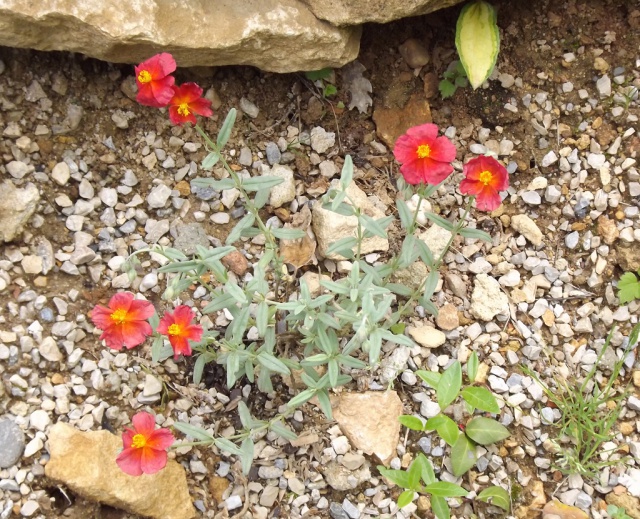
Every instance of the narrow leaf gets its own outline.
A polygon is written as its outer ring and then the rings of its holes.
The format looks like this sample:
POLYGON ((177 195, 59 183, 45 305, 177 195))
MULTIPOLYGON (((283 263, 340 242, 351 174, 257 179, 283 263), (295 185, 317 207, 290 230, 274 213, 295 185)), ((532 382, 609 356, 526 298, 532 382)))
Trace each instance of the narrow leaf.
POLYGON ((235 122, 237 111, 235 108, 231 108, 228 113, 224 121, 217 138, 217 145, 220 150, 226 144, 230 137, 233 126, 235 122))

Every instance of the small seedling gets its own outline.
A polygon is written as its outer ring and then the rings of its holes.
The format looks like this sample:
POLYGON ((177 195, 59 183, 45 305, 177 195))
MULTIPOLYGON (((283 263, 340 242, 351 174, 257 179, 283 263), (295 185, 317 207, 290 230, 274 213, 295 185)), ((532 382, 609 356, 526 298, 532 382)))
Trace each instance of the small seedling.
POLYGON ((607 512, 612 519, 633 519, 626 512, 624 508, 611 504, 607 506, 607 512))
MULTIPOLYGON (((634 273, 628 272, 622 275, 618 283, 618 297, 621 305, 623 305, 637 299, 640 299, 640 282, 634 273)), ((637 272, 640 276, 640 271, 637 272)))
POLYGON ((337 94, 337 88, 330 79, 334 76, 334 70, 331 68, 324 68, 319 70, 305 72, 305 77, 316 84, 321 89, 323 98, 328 98, 337 94))
POLYGON ((452 62, 444 73, 442 79, 439 84, 439 90, 443 99, 453 96, 459 87, 465 88, 464 87, 468 86, 468 82, 465 70, 460 61, 457 60, 452 62))

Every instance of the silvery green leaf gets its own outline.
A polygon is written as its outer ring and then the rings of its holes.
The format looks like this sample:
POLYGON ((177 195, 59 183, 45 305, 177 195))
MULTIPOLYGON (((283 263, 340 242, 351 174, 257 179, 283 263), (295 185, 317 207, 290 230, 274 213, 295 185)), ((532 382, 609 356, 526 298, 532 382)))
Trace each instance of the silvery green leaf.
POLYGON ((250 470, 253 463, 254 455, 254 445, 253 441, 249 436, 243 440, 240 449, 242 452, 240 456, 241 463, 242 467, 242 471, 244 475, 248 475, 250 470))
POLYGON ((306 366, 315 366, 327 363, 330 358, 326 353, 321 353, 306 357, 300 362, 306 366))
POLYGON ((379 219, 375 219, 365 214, 361 214, 359 218, 363 227, 374 235, 383 238, 387 238, 386 228, 393 220, 393 216, 389 216, 379 219))
POLYGON ((261 352, 256 358, 259 363, 270 370, 282 374, 287 375, 291 374, 289 368, 281 361, 272 355, 265 352, 261 352))
POLYGON ((154 331, 158 326, 159 324, 159 320, 160 320, 158 315, 157 312, 153 312, 155 313, 150 317, 148 321, 154 331))
POLYGON ((478 239, 487 242, 491 242, 492 240, 490 235, 484 231, 478 229, 470 228, 462 228, 459 233, 463 237, 471 239, 478 239))
POLYGON ((236 119, 237 110, 235 108, 231 108, 228 113, 225 119, 218 135, 216 143, 219 149, 225 146, 230 137, 232 129, 236 119))
POLYGON ((306 389, 291 399, 286 405, 291 408, 295 408, 305 403, 312 398, 316 393, 315 389, 306 389))
POLYGON ((308 307, 312 309, 318 308, 324 305, 328 302, 334 299, 335 296, 332 294, 325 294, 314 299, 309 303, 308 307))
POLYGON ((229 246, 230 245, 240 239, 243 230, 250 227, 254 224, 255 220, 255 216, 251 213, 247 213, 236 225, 232 230, 227 237, 226 242, 229 246))
POLYGON ((217 448, 221 450, 237 456, 241 456, 242 452, 238 446, 231 441, 225 438, 215 438, 214 442, 217 448))
POLYGON ((434 266, 435 261, 432 252, 428 246, 423 240, 417 239, 416 244, 420 257, 425 264, 431 268, 434 266))
POLYGON ((380 332, 383 339, 401 345, 411 347, 411 348, 415 346, 415 344, 408 336, 395 334, 388 330, 380 329, 380 332))
POLYGON ((210 178, 197 177, 191 181, 191 185, 195 187, 201 187, 203 188, 210 187, 218 191, 229 189, 236 187, 236 185, 233 179, 228 178, 217 180, 210 178))
POLYGON ((387 283, 386 287, 394 293, 400 295, 404 297, 406 297, 410 296, 413 292, 412 290, 404 285, 397 284, 393 283, 387 283))
MULTIPOLYGON (((346 203, 333 203, 330 209, 331 211, 344 216, 352 216, 356 214, 357 211, 358 210, 351 205, 346 203)), ((333 201, 336 202, 336 200, 333 201)))
POLYGON ((287 229, 281 228, 279 229, 275 228, 271 228, 271 231, 274 236, 279 239, 293 240, 303 238, 307 235, 305 232, 299 229, 287 229))
POLYGON ((325 415, 329 420, 333 420, 332 413, 332 408, 329 396, 327 390, 323 389, 316 394, 321 409, 325 415))
POLYGON ((425 212, 424 214, 426 218, 430 220, 437 225, 450 232, 454 231, 453 230, 453 224, 444 218, 440 216, 430 212, 425 212))
POLYGON ((165 344, 163 336, 159 335, 154 338, 152 345, 152 362, 160 362, 171 356, 174 353, 170 345, 168 347, 168 352, 165 344))
POLYGON ((349 293, 349 287, 344 283, 321 279, 320 282, 321 286, 329 290, 335 294, 340 294, 345 295, 349 293))
POLYGON ((181 422, 175 422, 173 425, 174 428, 178 430, 184 434, 193 438, 198 441, 213 442, 215 441, 214 437, 206 431, 200 428, 187 423, 181 422))
POLYGON ((263 234, 261 230, 255 227, 250 227, 242 229, 241 233, 241 237, 248 237, 252 238, 256 236, 261 235, 263 234))
POLYGON ((194 384, 199 384, 201 381, 204 368, 207 362, 206 356, 203 354, 197 355, 196 361, 194 365, 193 372, 193 380, 194 384))
POLYGON ((191 260, 189 261, 185 261, 173 263, 169 263, 163 266, 158 268, 158 272, 166 273, 188 272, 197 268, 200 264, 200 262, 195 260, 191 260))
POLYGON ((203 260, 219 260, 236 250, 236 248, 232 246, 223 246, 211 248, 205 248, 199 245, 197 250, 199 255, 201 256, 203 260))
POLYGON ((270 176, 256 176, 258 177, 242 178, 242 186, 247 192, 251 192, 271 189, 271 188, 284 182, 284 178, 280 177, 270 176))
POLYGON ((210 152, 203 160, 201 164, 202 169, 206 170, 210 170, 219 160, 221 155, 217 152, 210 152))
POLYGON ((224 294, 214 299, 211 303, 210 303, 204 307, 202 311, 206 314, 221 310, 229 307, 235 304, 235 298, 230 294, 224 294))
POLYGON ((367 365, 364 361, 344 354, 341 354, 336 357, 341 364, 351 368, 360 369, 366 369, 367 365))
POLYGON ((240 400, 238 403, 238 412, 240 420, 242 424, 245 429, 252 429, 254 421, 248 408, 244 401, 240 400))
POLYGON ((352 182, 354 168, 352 159, 350 155, 347 155, 344 160, 343 167, 341 172, 340 183, 342 190, 346 190, 352 182))
POLYGON ((396 199, 396 205, 400 219, 401 223, 403 229, 407 230, 410 228, 413 221, 413 214, 407 205, 405 201, 401 199, 396 199))
POLYGON ((270 197, 270 190, 264 189, 266 190, 258 190, 255 194, 253 203, 256 209, 260 209, 266 205, 270 197))
POLYGON ((257 305, 256 312, 256 326, 258 330, 260 337, 264 337, 268 325, 269 315, 269 308, 266 302, 262 301, 257 305))
POLYGON ((416 242, 422 240, 418 240, 415 236, 411 235, 407 235, 403 242, 399 259, 402 268, 405 268, 413 264, 417 259, 420 253, 418 248, 416 242))
POLYGON ((285 439, 292 441, 297 439, 297 435, 285 426, 282 422, 278 420, 278 421, 271 423, 269 429, 275 433, 279 436, 285 439))
POLYGON ((433 295, 438 284, 439 280, 439 272, 436 270, 432 270, 429 274, 425 283, 424 292, 423 297, 428 299, 433 295))
POLYGON ((225 285, 225 293, 231 295, 234 299, 236 303, 243 304, 247 303, 247 299, 246 295, 242 289, 233 281, 229 280, 225 285))
POLYGON ((368 341, 369 347, 368 346, 369 360, 370 364, 377 364, 380 354, 382 343, 381 344, 382 336, 382 330, 378 328, 373 331, 370 336, 368 341))
POLYGON ((428 299, 422 297, 419 302, 421 306, 425 309, 427 313, 436 317, 438 316, 438 310, 434 303, 428 299))
POLYGON ((339 372, 339 368, 338 363, 336 359, 331 359, 328 364, 328 368, 329 380, 332 387, 336 387, 338 379, 339 372))
POLYGON ((357 245, 357 239, 354 237, 346 237, 334 242, 328 247, 327 251, 327 255, 337 253, 345 256, 344 251, 347 250, 353 255, 352 249, 357 245))

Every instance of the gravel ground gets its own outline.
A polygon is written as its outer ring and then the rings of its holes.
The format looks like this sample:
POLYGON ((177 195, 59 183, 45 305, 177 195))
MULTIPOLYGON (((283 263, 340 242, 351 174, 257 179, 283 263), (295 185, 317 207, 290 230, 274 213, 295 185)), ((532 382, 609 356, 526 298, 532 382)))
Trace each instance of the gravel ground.
MULTIPOLYGON (((618 388, 630 383, 610 450, 630 454, 622 466, 604 469, 595 483, 576 475, 565 478, 552 467, 555 429, 551 426, 561 415, 521 366, 530 366, 546 384, 588 372, 613 325, 612 349, 601 359, 596 379, 601 383, 624 350, 640 304, 619 305, 614 287, 622 272, 640 269, 639 102, 631 87, 640 87, 640 4, 620 1, 548 3, 499 2, 503 47, 490 86, 475 92, 463 89, 446 102, 432 95, 435 77, 454 59, 451 30, 457 9, 365 31, 361 61, 373 86, 373 109, 391 111, 375 128, 371 114, 332 107, 302 75, 277 76, 246 68, 180 71, 183 80, 195 80, 204 86, 217 114, 204 125, 214 134, 228 109, 237 106, 243 115, 226 150, 233 167, 255 174, 279 164, 292 169, 296 197, 268 216, 285 222, 307 201, 320 197, 340 171, 345 153, 354 155, 358 184, 379 208, 393 214, 395 166, 381 127, 400 124, 411 96, 429 97, 433 119, 458 148, 457 173, 431 202, 444 217, 457 212, 462 200, 455 190, 464 160, 491 151, 506 165, 512 180, 504 205, 492 215, 473 213, 476 226, 492 233, 493 243, 461 242, 445 257, 444 282, 434 297, 441 314, 435 321, 418 308, 410 326, 434 325, 414 335, 417 348, 387 348, 381 370, 359 378, 359 386, 385 390, 389 367, 400 375, 394 385, 408 414, 432 416, 432 392, 416 380, 415 370, 446 366, 455 357, 464 364, 472 350, 479 353, 485 382, 504 402, 500 419, 512 432, 512 438, 488 448, 463 484, 472 491, 491 482, 511 489, 515 516, 533 518, 551 496, 586 511, 589 517, 606 517, 606 503, 623 496, 638 512, 640 491, 640 369, 634 352, 627 357, 618 388), (430 65, 411 69, 415 56, 399 54, 399 45, 409 38, 418 38, 417 53, 428 51, 430 65)), ((86 431, 103 428, 119 432, 137 409, 147 407, 159 415, 159 425, 188 420, 224 431, 238 425, 232 412, 240 397, 252 401, 254 410, 270 417, 286 399, 287 386, 266 397, 245 381, 227 389, 219 369, 212 367, 199 387, 190 384, 191 361, 152 363, 149 344, 124 354, 106 350, 86 315, 97 302, 103 304, 120 288, 140 293, 160 307, 164 280, 157 257, 147 258, 133 283, 119 269, 129 253, 154 243, 179 247, 219 245, 244 212, 233 195, 190 186, 205 152, 194 129, 172 127, 164 113, 136 105, 132 67, 114 66, 75 56, 0 49, 0 172, 17 189, 4 192, 4 206, 18 222, 30 205, 36 208, 16 238, 0 247, 0 376, 0 517, 132 517, 83 500, 44 478, 48 430, 60 420, 86 431)), ((295 447, 268 435, 263 438, 254 468, 246 480, 233 459, 192 448, 179 449, 175 458, 187 469, 191 494, 201 517, 244 511, 247 517, 429 517, 420 499, 399 512, 395 506, 398 488, 390 489, 378 475, 372 459, 353 448, 336 423, 328 423, 312 404, 298 410, 289 424, 307 439, 295 447), (331 463, 342 468, 337 476, 324 472, 331 463)), ((429 454, 445 479, 450 476, 441 462, 445 445, 435 435, 402 434, 390 467, 406 467, 415 451, 429 454)), ((259 240, 244 242, 237 274, 241 279, 263 251, 259 240)), ((456 517, 500 515, 493 508, 461 501, 456 517)), ((198 308, 206 304, 204 291, 193 289, 182 300, 198 308)), ((320 259, 320 268, 338 277, 344 265, 320 259)), ((351 94, 337 73, 338 96, 348 106, 351 94)), ((226 316, 211 316, 217 326, 225 326, 226 316)), ((392 227, 392 248, 398 237, 392 227)))

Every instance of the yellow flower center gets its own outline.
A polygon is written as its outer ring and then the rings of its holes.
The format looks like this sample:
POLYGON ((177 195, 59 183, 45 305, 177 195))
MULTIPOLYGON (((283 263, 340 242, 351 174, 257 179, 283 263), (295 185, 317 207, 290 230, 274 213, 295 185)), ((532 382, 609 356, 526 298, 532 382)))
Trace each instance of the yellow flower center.
POLYGON ((137 434, 133 436, 131 446, 134 448, 141 448, 145 447, 147 442, 147 438, 143 435, 141 434, 137 434))
POLYGON ((479 181, 486 186, 487 185, 492 181, 494 176, 493 173, 487 170, 485 170, 480 173, 479 177, 479 181))
POLYGON ((417 157, 423 159, 423 158, 427 158, 430 156, 431 152, 431 148, 426 144, 422 144, 418 146, 417 151, 417 157))
POLYGON ((176 324, 171 324, 168 328, 168 334, 173 336, 177 335, 181 335, 182 331, 182 327, 180 325, 176 324))
POLYGON ((152 81, 152 77, 150 73, 146 70, 143 70, 139 73, 137 78, 140 83, 148 83, 152 81))
POLYGON ((180 104, 177 111, 179 115, 183 116, 187 116, 191 113, 189 109, 189 107, 187 103, 184 103, 180 104))
POLYGON ((126 320, 127 316, 127 310, 121 308, 114 311, 110 316, 111 319, 118 324, 121 324, 126 320))

